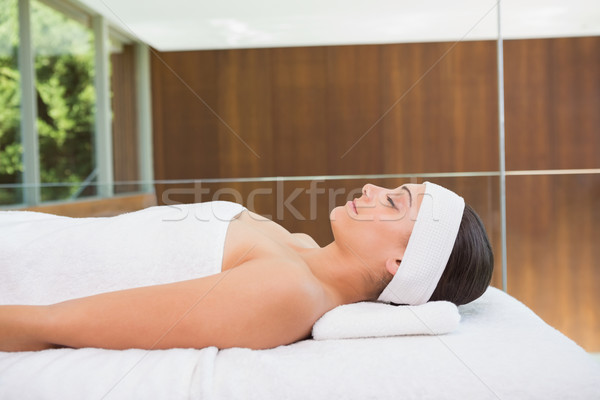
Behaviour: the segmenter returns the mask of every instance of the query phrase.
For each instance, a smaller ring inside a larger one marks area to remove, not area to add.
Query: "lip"
[[[357,208],[355,203],[353,199],[352,201],[348,201],[347,204],[351,210],[352,210],[354,214],[358,215]]]

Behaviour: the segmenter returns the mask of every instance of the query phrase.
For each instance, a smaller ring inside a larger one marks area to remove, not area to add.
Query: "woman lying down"
[[[26,213],[33,217],[25,222],[18,222],[24,212],[0,212],[0,275],[0,304],[10,304],[0,306],[0,351],[26,351],[63,347],[121,349],[134,348],[151,349],[220,347],[272,348],[310,337],[312,325],[325,313],[340,305],[364,301],[417,305],[436,300],[445,300],[461,305],[476,299],[486,290],[492,277],[493,255],[484,227],[476,213],[456,194],[438,185],[427,182],[423,184],[405,184],[393,190],[366,184],[361,196],[332,210],[330,217],[334,241],[322,248],[308,235],[291,233],[279,225],[247,210],[239,204],[221,201],[176,206],[162,206],[109,218],[68,218],[39,213]],[[38,294],[43,283],[55,293],[53,304],[46,304]]]

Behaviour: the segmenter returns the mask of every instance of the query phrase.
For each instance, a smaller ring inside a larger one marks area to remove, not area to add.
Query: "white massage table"
[[[462,320],[457,330],[446,335],[434,336],[408,336],[381,338],[315,341],[309,340],[273,349],[259,351],[237,348],[219,351],[215,348],[152,351],[136,350],[117,351],[96,349],[62,349],[17,353],[0,353],[0,399],[335,399],[545,399],[600,399],[600,366],[578,345],[545,323],[523,304],[495,288],[490,288],[481,299],[460,308]]]

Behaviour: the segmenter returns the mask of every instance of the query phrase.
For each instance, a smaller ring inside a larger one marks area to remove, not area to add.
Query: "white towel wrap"
[[[412,233],[399,269],[391,281],[381,294],[377,300],[389,303],[415,305],[424,304],[429,300],[437,285],[447,263],[454,245],[464,210],[464,199],[453,192],[438,185],[425,181],[426,189]]]
[[[243,211],[244,207],[235,203],[217,201],[203,203],[153,207],[113,217],[89,218],[70,218],[34,212],[14,211],[0,211],[0,304],[50,304],[70,299],[137,287],[162,284],[193,279],[220,273],[226,235],[230,221]]]

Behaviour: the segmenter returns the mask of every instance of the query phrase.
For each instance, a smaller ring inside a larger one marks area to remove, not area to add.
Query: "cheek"
[[[376,248],[380,248],[386,241],[389,237],[389,233],[387,230],[385,225],[378,221],[356,221],[355,225],[352,227],[354,231],[354,235],[363,247],[375,249]]]
[[[414,227],[415,221],[411,219],[408,219],[402,223],[400,232],[400,236],[402,239],[405,245],[406,245]]]
[[[396,211],[388,208],[386,213],[380,216],[380,221],[391,222],[395,222],[398,224],[402,224],[406,219],[410,219],[409,209],[402,204],[398,202]]]
[[[368,238],[365,238],[365,242],[374,249],[376,248],[380,250],[385,249],[395,249],[402,241],[402,230],[400,224],[402,224],[402,220],[392,220],[388,221],[381,221],[377,223],[373,223],[368,230]]]

